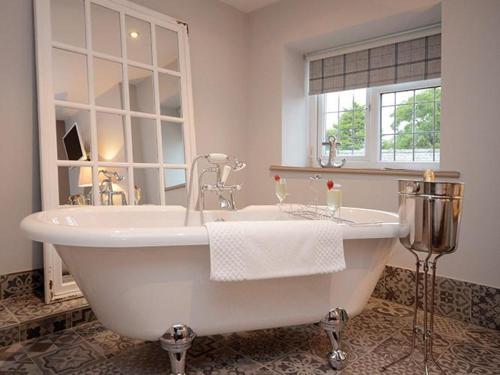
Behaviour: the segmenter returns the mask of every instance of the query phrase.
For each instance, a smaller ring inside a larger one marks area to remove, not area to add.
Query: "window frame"
[[[380,160],[381,145],[380,141],[381,133],[381,95],[385,93],[389,93],[397,91],[416,90],[430,87],[441,86],[441,78],[408,82],[367,88],[365,127],[365,156],[338,156],[338,158],[345,158],[347,162],[346,166],[356,168],[377,168],[400,169],[424,169],[429,168],[438,169],[441,161],[417,162],[385,161]],[[322,157],[321,153],[325,123],[324,118],[325,94],[313,95],[309,97],[310,115],[310,132],[311,146],[314,166],[319,166],[318,159]]]

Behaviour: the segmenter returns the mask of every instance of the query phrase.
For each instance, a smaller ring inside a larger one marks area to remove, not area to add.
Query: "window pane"
[[[165,203],[168,205],[177,205],[186,206],[186,173],[185,169],[164,169],[165,195]]]
[[[51,0],[51,21],[52,37],[53,41],[59,42],[82,48],[86,48],[85,29],[85,21],[84,0]]]
[[[408,162],[413,161],[413,134],[402,134],[400,135],[396,135],[395,145],[396,149],[395,157],[395,161]]]
[[[381,111],[381,124],[382,134],[387,134],[394,133],[394,107],[392,106],[390,107],[383,107]]]
[[[396,93],[396,104],[412,104],[413,102],[414,91],[412,90],[408,90],[410,91],[401,91]]]
[[[133,162],[140,163],[157,163],[158,159],[157,155],[158,151],[157,145],[157,133],[156,120],[136,117],[132,117],[131,120],[132,144]]]
[[[63,107],[56,107],[55,111],[56,119],[57,153],[58,160],[85,160],[86,156],[90,159],[91,149],[90,118],[90,111]],[[76,123],[77,130],[72,129]]]
[[[94,58],[94,79],[95,101],[96,105],[101,106],[123,109],[123,95],[122,91],[123,83],[122,85],[123,79],[122,64],[98,58]]]
[[[411,133],[413,130],[413,105],[398,105],[396,108],[395,118],[396,116],[396,129],[398,133]]]
[[[181,89],[180,77],[173,76],[166,74],[159,73],[158,77],[159,79],[159,89],[160,111],[161,114],[164,115],[176,117],[182,117]]]
[[[341,93],[340,98],[340,102],[339,107],[340,111],[344,111],[352,109],[353,105],[353,92],[351,91],[346,91]]]
[[[122,57],[121,44],[120,17],[118,12],[96,4],[91,4],[92,26],[92,47],[95,51],[109,54],[115,56]]]
[[[353,154],[356,156],[364,156],[365,152],[365,139],[364,137],[362,138],[354,138],[352,141]]]
[[[358,90],[354,90],[354,102],[358,109],[364,109],[364,108],[366,105],[366,89],[356,89]]]
[[[337,93],[328,93],[325,98],[326,104],[326,112],[338,112],[339,104],[339,94]]]
[[[101,192],[99,198],[102,205],[123,205],[128,204],[128,172],[126,168],[103,167],[99,167],[98,178],[100,186],[103,184],[104,180],[109,179],[111,182],[111,187]]]
[[[53,79],[54,99],[82,103],[88,103],[87,61],[85,55],[56,48],[52,50],[53,66]]]
[[[330,136],[334,135],[336,136],[337,135],[338,125],[338,118],[339,114],[335,112],[336,113],[327,113],[325,116],[326,120],[325,127],[325,131],[327,132],[327,136],[326,139]]]
[[[171,164],[184,164],[185,162],[184,137],[183,139],[183,124],[179,123],[175,123],[162,121],[161,124],[162,144],[163,148],[163,162]]]
[[[155,168],[134,168],[135,202],[136,205],[142,205],[147,204],[160,205],[160,188],[159,169]]]
[[[436,101],[440,101],[441,99],[441,87],[436,87],[435,90],[435,99]]]
[[[92,178],[91,167],[66,167],[58,166],[58,184],[59,204],[62,205],[72,204],[85,205],[91,204]]]
[[[434,130],[434,102],[426,102],[424,103],[417,103],[415,106],[415,132],[432,131]]]
[[[433,101],[434,99],[434,89],[432,88],[427,88],[429,89],[424,89],[416,90],[415,93],[415,100],[418,104],[418,102],[422,102]]]
[[[426,162],[433,161],[434,134],[429,132],[430,133],[423,133],[415,135],[415,162]]]
[[[130,107],[131,111],[155,113],[154,91],[153,78],[153,72],[148,70],[129,66],[128,70],[129,78],[129,85]]]
[[[163,28],[163,27],[156,26],[156,39],[157,49],[158,67],[168,69],[170,70],[179,71],[178,52],[178,39],[177,32]]]
[[[393,161],[394,159],[394,136],[392,135],[383,135],[381,139],[381,147],[380,145],[381,153],[381,160],[384,161]]]
[[[435,114],[435,129],[436,131],[440,131],[441,113],[441,103],[436,103]]]
[[[147,64],[152,64],[151,43],[151,25],[147,22],[130,16],[126,16],[127,50],[128,59],[134,61]]]
[[[439,162],[440,160],[440,133],[436,133],[435,136],[435,153],[434,157],[436,162]]]
[[[393,93],[385,93],[387,94],[382,94],[382,106],[391,106],[395,104],[395,94]]]
[[[108,161],[123,162],[127,161],[125,142],[124,117],[121,115],[99,112],[96,115],[98,154],[98,159],[101,161]]]

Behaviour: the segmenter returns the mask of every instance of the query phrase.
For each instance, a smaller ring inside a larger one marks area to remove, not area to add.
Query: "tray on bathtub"
[[[285,207],[283,207],[282,211],[290,215],[300,218],[310,220],[331,220],[336,222],[340,224],[346,224],[352,226],[379,225],[383,222],[378,221],[370,222],[358,222],[337,216],[335,216],[331,210],[327,208],[316,205],[298,204],[290,204]]]

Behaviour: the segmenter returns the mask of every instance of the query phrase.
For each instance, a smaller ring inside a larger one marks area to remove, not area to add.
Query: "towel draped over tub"
[[[211,281],[237,281],[266,279],[312,275],[332,273],[345,269],[342,230],[341,226],[333,222],[324,220],[300,221],[254,221],[212,222],[205,224],[209,234]]]

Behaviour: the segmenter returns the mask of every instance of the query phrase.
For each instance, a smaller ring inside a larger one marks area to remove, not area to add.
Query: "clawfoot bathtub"
[[[239,282],[214,282],[209,280],[209,258],[208,235],[205,227],[199,225],[199,214],[193,213],[188,227],[183,226],[185,208],[173,206],[145,206],[141,207],[83,207],[58,209],[33,214],[23,220],[21,227],[31,239],[53,244],[69,269],[98,318],[105,326],[125,336],[147,340],[158,340],[172,327],[169,337],[179,349],[188,347],[192,334],[187,325],[199,336],[317,322],[335,306],[340,306],[352,316],[360,313],[370,296],[384,267],[393,245],[399,235],[398,216],[392,213],[354,208],[342,208],[341,216],[361,224],[357,225],[341,224],[343,229],[346,269],[334,274]],[[206,220],[295,220],[274,206],[251,206],[238,211],[206,211]]]

